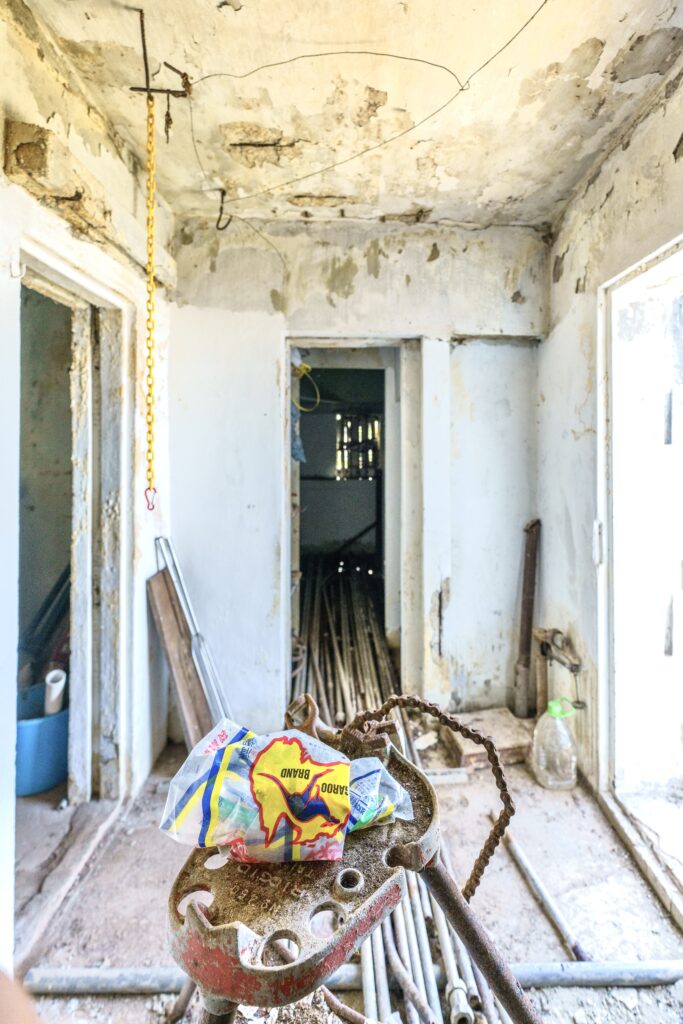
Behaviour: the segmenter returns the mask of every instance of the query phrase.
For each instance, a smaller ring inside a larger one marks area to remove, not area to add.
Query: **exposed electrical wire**
[[[244,73],[216,72],[201,77],[194,82],[193,86],[220,77],[226,77],[242,80],[262,71],[291,64],[302,60],[340,56],[374,56],[417,63],[444,71],[458,83],[458,88],[448,99],[412,125],[379,142],[364,148],[344,158],[312,171],[269,186],[250,194],[223,199],[224,205],[256,198],[325,173],[380,149],[415,131],[444,110],[460,95],[468,90],[473,79],[512,44],[535,19],[550,0],[543,0],[514,34],[479,66],[463,81],[451,68],[430,60],[387,52],[366,50],[341,50],[299,55],[279,61],[267,63]],[[207,178],[199,157],[192,115],[190,121],[194,151],[203,174]]]

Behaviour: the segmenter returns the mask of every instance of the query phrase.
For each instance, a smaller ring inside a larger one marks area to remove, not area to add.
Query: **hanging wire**
[[[550,0],[543,0],[514,34],[509,37],[501,46],[463,80],[449,67],[427,59],[380,51],[366,50],[340,50],[298,55],[279,61],[264,64],[244,73],[214,72],[198,78],[193,84],[195,86],[216,78],[225,77],[236,79],[245,79],[262,71],[288,65],[302,60],[340,56],[373,56],[416,63],[444,71],[456,81],[458,88],[442,103],[412,125],[379,142],[364,148],[346,157],[315,170],[286,180],[245,195],[223,200],[226,205],[259,197],[312,178],[349,163],[370,153],[377,151],[417,130],[448,107],[456,98],[469,89],[474,78],[487,67],[516,40],[537,17]],[[190,121],[193,146],[202,174],[207,178],[199,156],[192,115]]]

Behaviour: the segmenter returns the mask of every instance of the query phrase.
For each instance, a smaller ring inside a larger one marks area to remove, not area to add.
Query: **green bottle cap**
[[[562,698],[548,701],[547,712],[552,718],[562,718],[569,717],[574,714],[576,709],[573,706],[572,702],[567,698],[563,696]],[[563,702],[567,703],[568,707],[566,710],[563,706]]]

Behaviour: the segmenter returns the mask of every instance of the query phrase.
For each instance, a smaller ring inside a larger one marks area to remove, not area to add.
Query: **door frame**
[[[449,658],[440,644],[450,585],[451,523],[444,502],[450,507],[449,475],[443,472],[442,462],[448,467],[450,448],[450,341],[404,335],[330,336],[303,332],[287,335],[286,409],[285,422],[286,450],[289,455],[289,404],[291,397],[290,348],[361,349],[396,348],[399,378],[400,410],[400,619],[401,683],[403,692],[420,694],[438,702],[450,700]],[[283,568],[286,580],[291,578],[292,503],[289,499],[287,517],[287,550]],[[292,490],[291,460],[286,460],[285,488],[288,497]],[[286,624],[290,630],[291,601]]]
[[[72,309],[72,362],[70,371],[73,473],[72,490],[71,627],[68,802],[85,803],[96,793],[102,799],[118,800],[126,790],[130,741],[128,721],[131,698],[131,649],[129,621],[133,597],[130,496],[133,486],[133,384],[135,303],[33,239],[23,237],[19,251],[22,284]],[[96,408],[102,429],[95,429]]]
[[[597,719],[598,755],[598,783],[597,798],[606,815],[626,845],[641,871],[678,926],[683,930],[683,897],[651,845],[617,795],[615,789],[616,756],[615,739],[615,687],[612,518],[613,514],[612,429],[612,342],[611,297],[613,292],[674,255],[683,248],[683,234],[612,278],[598,288],[597,303],[596,373],[597,377],[597,517],[594,524],[593,551],[597,577],[598,697]]]

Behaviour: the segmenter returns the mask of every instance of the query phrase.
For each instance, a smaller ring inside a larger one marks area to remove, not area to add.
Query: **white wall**
[[[261,224],[288,264],[286,273],[276,252],[239,224],[220,234],[200,224],[183,225],[177,240],[180,309],[174,319],[171,355],[173,531],[205,630],[225,674],[239,667],[233,690],[237,707],[251,709],[258,669],[278,694],[275,672],[282,669],[281,636],[269,619],[272,599],[283,586],[271,554],[289,513],[280,500],[282,429],[277,420],[286,366],[279,361],[278,340],[287,332],[297,345],[348,344],[348,338],[388,340],[406,351],[401,363],[402,497],[403,548],[401,594],[403,629],[411,620],[412,646],[402,639],[406,686],[447,703],[454,687],[460,704],[479,705],[504,701],[510,681],[519,595],[523,524],[533,513],[535,350],[523,340],[541,335],[545,324],[546,245],[536,231],[518,228],[470,230],[445,225],[346,223]],[[238,563],[224,546],[236,523],[247,523],[245,504],[255,492],[251,531],[263,539],[263,560],[253,572],[255,555],[244,538]],[[227,574],[241,605],[233,623],[217,605]],[[250,641],[259,629],[262,666],[240,649],[239,636]],[[233,447],[252,454],[239,476]],[[450,338],[466,335],[480,340],[449,349]],[[482,458],[482,446],[491,441],[497,446],[488,464]],[[416,483],[409,501],[405,486],[411,472]],[[480,597],[483,558],[487,593]],[[196,408],[204,410],[205,424],[197,426]],[[197,494],[213,496],[197,507]],[[254,374],[258,381],[257,398],[252,398]],[[405,343],[410,336],[429,339]]]
[[[586,667],[580,679],[589,710],[574,717],[582,768],[597,785],[599,736],[607,730],[607,706],[603,698],[598,706],[598,574],[592,559],[593,525],[597,515],[598,436],[600,411],[597,406],[598,368],[598,288],[683,232],[683,159],[673,157],[683,126],[683,93],[680,75],[664,85],[654,107],[590,178],[568,209],[551,254],[551,320],[549,336],[540,347],[538,399],[539,471],[539,513],[543,523],[540,558],[540,594],[537,621],[547,626],[558,626],[570,634]],[[567,678],[558,673],[555,684],[560,691],[567,688]]]
[[[224,693],[236,720],[260,731],[282,727],[289,670],[289,581],[283,573],[288,560],[289,530],[288,498],[290,453],[288,440],[287,377],[288,367],[283,318],[261,314],[230,315],[221,310],[186,307],[173,310],[171,327],[170,394],[170,435],[172,474],[172,534],[199,625],[213,652]]]
[[[452,563],[447,636],[453,694],[458,707],[481,707],[505,705],[510,697],[518,642],[525,524],[536,515],[536,438],[535,407],[538,346],[534,344],[476,341],[452,347],[450,363],[451,410],[451,523]]]

